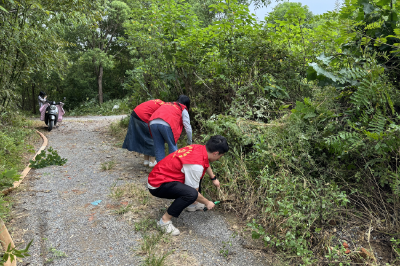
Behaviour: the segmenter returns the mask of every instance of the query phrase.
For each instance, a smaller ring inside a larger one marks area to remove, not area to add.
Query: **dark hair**
[[[227,142],[226,138],[220,135],[216,135],[214,136],[213,136],[207,141],[206,146],[206,150],[211,153],[214,152],[218,151],[220,155],[221,154],[224,154],[228,152],[229,150],[229,146]]]
[[[188,96],[184,95],[180,95],[178,98],[177,102],[182,104],[186,106],[189,111],[190,108],[190,100]]]
[[[41,97],[46,95],[46,93],[42,91],[40,91],[39,96],[41,96]]]

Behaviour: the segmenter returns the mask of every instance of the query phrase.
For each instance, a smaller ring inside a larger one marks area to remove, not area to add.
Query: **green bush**
[[[19,180],[20,178],[20,176],[16,170],[6,170],[1,173],[0,174],[0,190],[2,190],[6,188],[12,187],[14,182]]]
[[[236,199],[235,209],[247,218],[253,231],[253,237],[263,239],[265,243],[295,254],[303,259],[304,263],[311,263],[314,255],[311,250],[325,253],[324,243],[314,248],[310,239],[320,239],[322,227],[332,220],[342,220],[344,212],[349,209],[356,211],[360,217],[376,217],[377,220],[386,221],[383,230],[388,233],[398,232],[400,217],[398,209],[400,202],[400,176],[398,172],[398,152],[400,148],[400,121],[390,97],[392,88],[388,85],[380,67],[371,59],[364,69],[340,69],[336,74],[344,75],[343,79],[357,78],[360,82],[353,82],[351,86],[337,87],[333,86],[313,87],[313,97],[297,101],[290,113],[267,124],[257,121],[241,118],[242,116],[263,121],[272,121],[255,115],[251,105],[240,108],[233,104],[230,110],[232,116],[216,115],[201,123],[207,135],[221,134],[227,138],[231,147],[231,152],[213,166],[216,172],[226,173],[222,179],[223,188],[232,198]],[[264,114],[271,114],[278,106],[266,106],[265,110],[259,109]],[[209,188],[208,194],[218,198],[217,192]]]
[[[228,116],[218,115],[203,123],[209,131],[209,135],[219,134],[225,136],[229,142],[231,150],[221,161],[213,165],[215,172],[221,172],[225,173],[221,179],[223,190],[236,199],[235,209],[246,216],[253,231],[253,238],[262,238],[267,244],[293,253],[306,259],[311,257],[311,245],[308,240],[328,221],[335,218],[337,214],[336,209],[346,205],[349,201],[345,192],[325,171],[324,167],[314,158],[315,150],[313,137],[318,136],[317,129],[311,125],[306,125],[302,119],[296,116],[286,116],[271,124],[267,124]],[[216,192],[208,191],[209,194],[218,197]]]

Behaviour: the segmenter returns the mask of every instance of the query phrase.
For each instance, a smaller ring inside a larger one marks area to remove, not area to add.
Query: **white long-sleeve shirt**
[[[189,145],[192,144],[192,128],[190,124],[190,119],[188,111],[185,108],[182,112],[182,117],[183,125],[185,129],[187,136],[188,141],[187,142]],[[149,125],[156,124],[161,124],[170,127],[170,125],[162,119],[158,118],[151,121],[150,121]]]
[[[41,97],[42,96],[38,96],[39,109],[46,103],[46,99]]]
[[[185,174],[185,182],[184,184],[196,189],[198,189],[201,178],[204,168],[202,165],[194,164],[183,164],[182,167],[181,172]],[[156,189],[156,187],[151,186],[148,182],[146,186],[150,189]]]

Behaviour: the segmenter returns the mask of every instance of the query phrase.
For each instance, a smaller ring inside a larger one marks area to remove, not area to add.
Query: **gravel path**
[[[75,265],[140,265],[143,258],[135,254],[134,250],[140,245],[141,235],[135,232],[130,222],[114,214],[112,206],[117,202],[110,195],[110,188],[131,182],[145,186],[147,174],[151,170],[141,165],[142,159],[135,157],[134,154],[115,146],[112,138],[105,138],[107,128],[111,121],[122,118],[120,116],[111,117],[69,118],[48,134],[49,143],[48,147],[53,147],[62,158],[69,159],[64,166],[52,166],[31,171],[21,188],[12,193],[16,199],[13,211],[13,219],[8,227],[16,243],[28,242],[34,238],[34,242],[30,250],[31,257],[25,259],[19,265]],[[216,211],[184,213],[173,223],[183,232],[176,239],[176,253],[184,252],[191,259],[180,265],[256,265],[272,265],[267,262],[266,255],[242,248],[244,240],[231,231],[225,217]],[[108,161],[117,162],[117,168],[110,171],[101,171],[101,164]],[[220,254],[225,249],[227,257]],[[91,204],[101,199],[98,205]]]

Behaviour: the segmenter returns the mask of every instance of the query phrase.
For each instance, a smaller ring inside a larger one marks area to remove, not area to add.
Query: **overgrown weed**
[[[374,224],[375,228],[389,232],[394,232],[398,225],[393,202],[386,202],[392,197],[377,183],[375,178],[362,171],[365,182],[361,185],[349,181],[333,159],[316,157],[318,144],[314,140],[321,134],[316,124],[305,122],[297,116],[287,116],[269,124],[221,115],[212,118],[203,125],[210,131],[209,135],[220,134],[225,136],[229,141],[231,149],[229,153],[213,165],[214,172],[224,173],[220,178],[224,196],[235,200],[232,205],[226,204],[225,206],[245,217],[252,232],[252,236],[263,240],[267,246],[283,251],[297,254],[287,263],[318,264],[322,259],[315,254],[329,255],[328,251],[331,247],[324,235],[334,236],[338,243],[341,237],[332,232],[333,227],[339,228],[349,222],[349,216],[354,216],[354,209],[360,214],[359,225],[369,225],[371,220],[384,222],[385,226]],[[207,179],[205,193],[213,198],[224,199]],[[335,262],[347,262],[352,258],[344,253]],[[328,224],[335,222],[335,226]]]
[[[110,197],[115,199],[117,200],[121,199],[124,195],[124,190],[122,188],[114,186],[116,185],[114,184],[110,189],[110,193],[109,195]]]
[[[65,257],[67,257],[66,253],[62,251],[58,250],[55,248],[51,246],[50,245],[48,252],[49,250],[48,255],[49,255],[45,260],[45,264],[48,264],[56,262],[54,261]]]
[[[155,253],[150,253],[146,258],[143,265],[148,266],[162,266],[166,265],[166,261],[165,261],[170,254],[174,252],[172,251],[168,251],[170,252],[162,253],[160,254],[159,252]]]
[[[130,119],[130,115],[128,115],[128,116],[116,122],[112,122],[109,127],[109,131],[111,135],[117,139],[116,143],[116,147],[117,146],[121,147],[124,141],[127,131],[128,126]]]
[[[113,212],[118,215],[122,215],[130,211],[130,210],[132,206],[129,204],[126,206],[122,206],[118,209]]]
[[[141,244],[137,250],[136,249],[136,254],[145,256],[143,263],[143,265],[150,266],[156,265],[160,266],[167,265],[166,262],[167,257],[174,252],[169,246],[172,236],[158,229],[154,218],[150,218],[149,216],[142,219],[135,223],[135,230],[141,232],[142,237]]]
[[[141,242],[140,249],[138,252],[138,254],[150,254],[154,251],[153,250],[159,243],[163,238],[164,237],[164,233],[160,231],[151,232],[147,231],[142,231],[142,235],[143,237]]]

